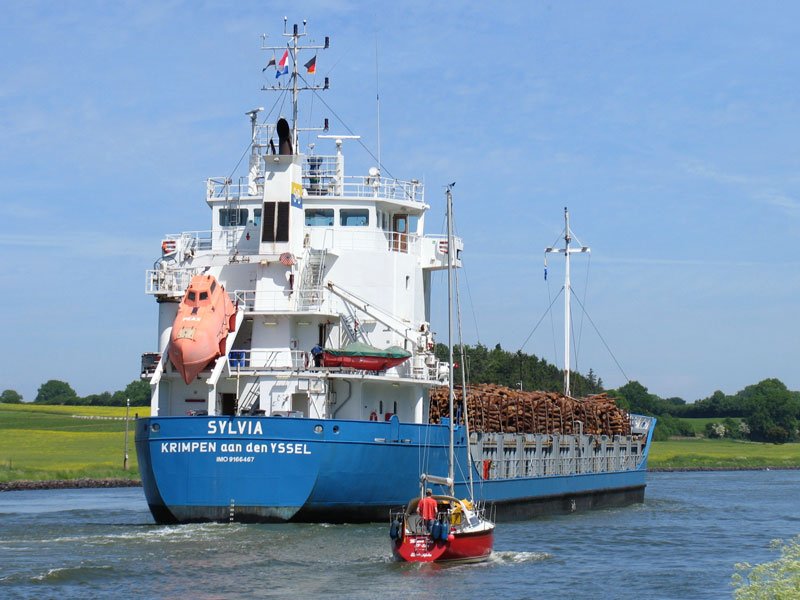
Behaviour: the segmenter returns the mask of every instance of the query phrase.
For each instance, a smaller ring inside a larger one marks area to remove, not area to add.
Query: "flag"
[[[265,70],[271,66],[275,66],[276,64],[276,58],[273,56],[267,64],[262,70],[262,72],[267,71]]]
[[[286,50],[283,55],[278,64],[276,68],[276,79],[283,75],[288,74],[288,50]]]
[[[307,62],[304,65],[306,69],[308,74],[314,74],[316,70],[316,55],[313,57]]]

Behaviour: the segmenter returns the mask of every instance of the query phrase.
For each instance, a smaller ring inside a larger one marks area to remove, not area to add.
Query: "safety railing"
[[[631,471],[637,468],[641,459],[637,446],[631,446],[630,453],[627,444],[616,448],[612,447],[606,448],[606,454],[600,454],[601,450],[589,455],[582,454],[574,448],[563,448],[554,450],[560,454],[554,455],[552,449],[547,450],[536,456],[533,450],[525,447],[523,456],[519,455],[516,448],[505,446],[501,456],[498,447],[492,444],[482,447],[481,459],[485,466],[484,476],[489,479],[510,479],[522,477],[534,477],[609,472]]]
[[[193,276],[200,273],[202,269],[194,268],[179,268],[175,269],[150,269],[146,270],[146,274],[145,293],[153,295],[178,297],[183,295]]]
[[[329,250],[380,251],[390,250],[399,251],[417,256],[421,255],[421,237],[415,234],[403,234],[394,232],[364,228],[348,227],[337,228],[321,227],[306,227],[304,233],[309,243],[312,248]]]
[[[311,358],[310,353],[300,350],[240,350],[234,349],[228,353],[228,365],[231,372],[266,370],[303,370],[309,368]]]

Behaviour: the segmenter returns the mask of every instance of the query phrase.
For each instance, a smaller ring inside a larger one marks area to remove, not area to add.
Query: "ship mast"
[[[321,50],[328,49],[330,45],[330,39],[327,35],[324,39],[324,45],[314,45],[300,46],[300,38],[307,36],[306,27],[307,21],[303,19],[303,31],[300,33],[298,24],[293,24],[292,31],[286,32],[287,18],[284,16],[284,31],[282,35],[288,39],[285,46],[269,46],[262,44],[262,50],[281,51],[288,51],[291,61],[292,118],[291,128],[292,136],[292,149],[295,154],[299,153],[298,148],[298,134],[300,130],[298,124],[298,114],[299,92],[307,90],[327,90],[329,86],[329,78],[325,77],[322,85],[300,85],[300,79],[298,74],[299,52],[305,50]],[[282,90],[287,89],[278,83],[270,86],[262,86],[262,90]],[[326,126],[322,129],[327,131],[327,119],[325,119]],[[311,130],[320,130],[316,128]]]
[[[571,248],[570,244],[572,240],[572,233],[569,226],[569,212],[565,206],[564,211],[565,226],[564,233],[564,240],[565,244],[563,249],[550,247],[545,249],[545,253],[562,253],[565,255],[564,312],[564,395],[569,397],[571,393],[570,384],[570,335],[571,313],[571,293],[570,270],[570,254],[575,253],[586,253],[590,252],[590,248],[586,246]]]

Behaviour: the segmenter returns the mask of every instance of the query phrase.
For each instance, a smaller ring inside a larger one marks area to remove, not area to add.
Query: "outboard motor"
[[[277,123],[277,131],[279,142],[279,155],[292,155],[293,153],[291,137],[291,130],[286,119],[280,118]]]

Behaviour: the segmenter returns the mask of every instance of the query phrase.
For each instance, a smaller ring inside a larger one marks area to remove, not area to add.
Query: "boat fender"
[[[430,533],[433,540],[437,541],[441,539],[441,533],[442,527],[441,523],[437,520],[432,524]]]
[[[389,532],[391,540],[397,540],[400,536],[400,531],[401,523],[399,519],[395,518],[390,525],[390,532]]]
[[[372,411],[369,417],[369,420],[372,421],[378,421],[378,416],[376,412],[374,411]]]
[[[450,534],[450,524],[445,520],[440,520],[440,534],[438,539],[442,541],[448,541]]]

